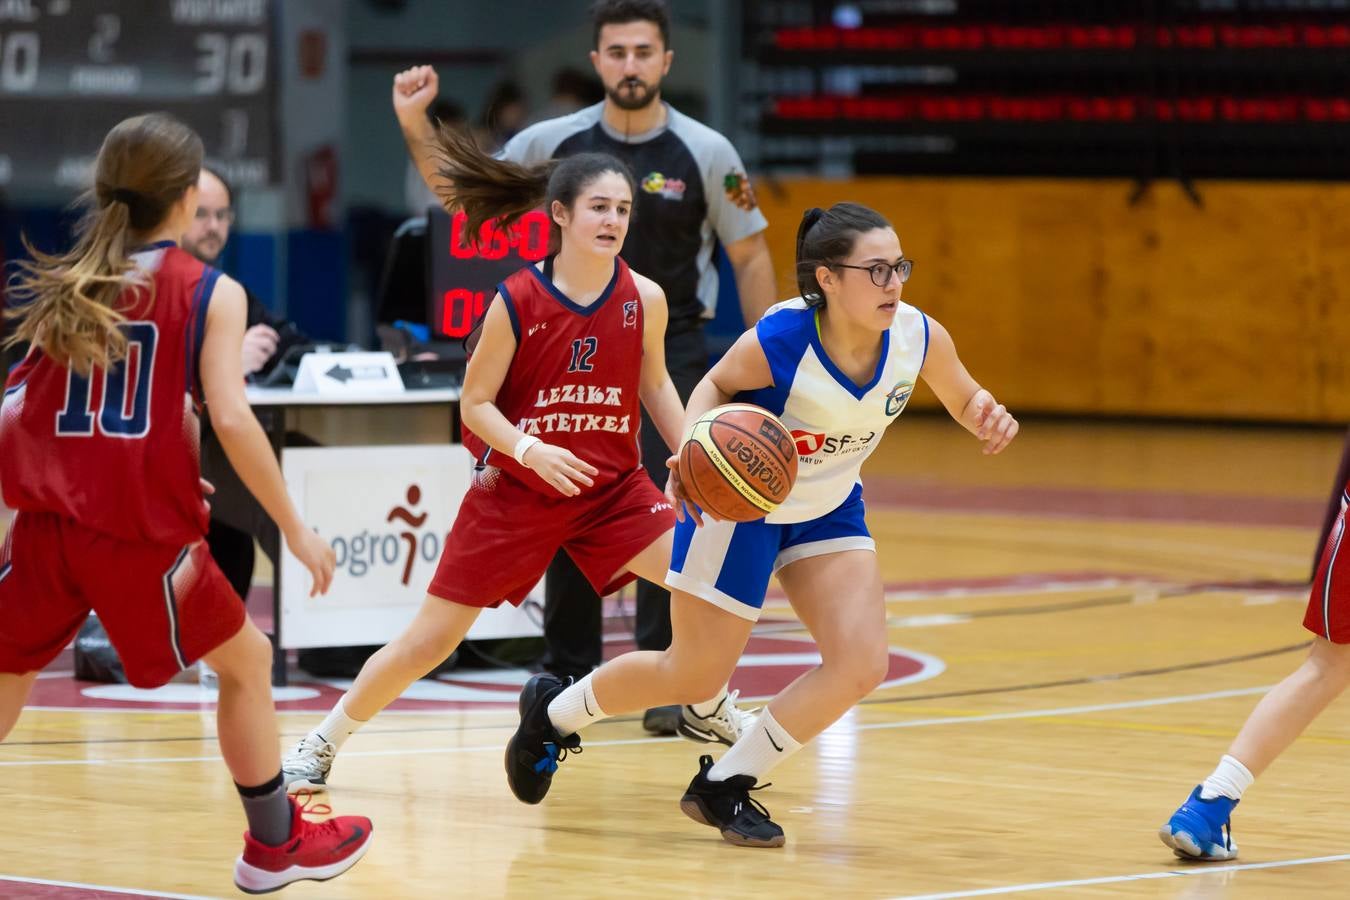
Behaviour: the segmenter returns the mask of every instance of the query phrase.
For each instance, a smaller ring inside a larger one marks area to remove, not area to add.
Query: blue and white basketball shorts
[[[666,580],[671,588],[697,596],[751,622],[759,619],[771,574],[797,560],[851,550],[875,550],[875,543],[866,526],[861,484],[857,484],[843,503],[829,513],[812,520],[788,524],[771,524],[761,520],[739,523],[705,519],[704,527],[697,527],[688,516],[676,525],[671,565]]]

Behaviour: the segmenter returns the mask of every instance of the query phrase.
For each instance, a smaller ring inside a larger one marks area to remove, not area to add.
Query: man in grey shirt
[[[511,138],[499,156],[526,165],[582,152],[605,151],[628,164],[639,184],[632,223],[621,255],[634,270],[653,279],[664,289],[670,306],[666,340],[667,368],[685,402],[709,366],[703,325],[714,313],[719,288],[713,248],[719,240],[733,268],[744,320],[751,325],[776,300],[774,276],[764,231],[767,226],[735,148],[723,135],[672,108],[660,99],[660,82],[671,66],[668,13],[662,0],[601,0],[592,7],[596,47],[589,56],[607,91],[604,101],[566,116],[539,122]],[[546,585],[545,630],[548,670],[563,676],[581,677],[601,662],[601,600],[564,552],[549,569]],[[435,134],[424,109],[437,96],[438,80],[432,67],[418,67],[399,76],[406,89],[394,88],[394,106],[412,157],[429,185],[435,182],[437,165],[430,146]],[[730,701],[649,711],[643,722],[654,733],[681,733],[696,740],[734,743],[746,715],[734,707],[734,695]],[[640,649],[664,650],[671,641],[669,593],[660,586],[639,581],[637,589],[636,640]],[[642,436],[643,463],[658,485],[665,486],[669,451],[644,413]]]

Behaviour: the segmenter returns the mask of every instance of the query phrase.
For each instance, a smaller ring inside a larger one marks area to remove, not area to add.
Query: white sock
[[[759,782],[775,767],[801,748],[801,744],[792,737],[774,718],[767,706],[761,713],[753,728],[741,737],[708,772],[708,779],[712,781],[723,781],[736,775],[752,775]]]
[[[547,710],[550,720],[561,735],[568,736],[577,732],[588,725],[608,717],[607,713],[601,708],[596,698],[592,683],[594,673],[590,673],[566,688],[550,702]]]
[[[1222,796],[1236,801],[1241,799],[1243,794],[1254,782],[1254,776],[1240,761],[1230,755],[1224,755],[1215,770],[1202,784],[1201,799],[1207,800]]]
[[[323,739],[333,744],[336,748],[340,748],[347,739],[361,727],[366,724],[366,720],[357,720],[350,717],[346,714],[343,702],[345,695],[335,705],[328,715],[316,730]]]
[[[690,709],[701,718],[707,718],[718,712],[727,695],[727,686],[723,686],[717,695],[707,701],[690,705]]]

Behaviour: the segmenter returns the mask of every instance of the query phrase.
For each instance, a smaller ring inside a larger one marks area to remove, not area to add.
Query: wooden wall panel
[[[1158,183],[1134,206],[1127,202],[1133,185],[1126,181],[927,179],[858,179],[849,181],[799,180],[760,185],[782,297],[795,293],[792,274],[794,235],[803,208],[848,199],[872,205],[894,221],[906,253],[918,262],[904,297],[948,326],[973,374],[1016,410],[1339,423],[1350,421],[1350,306],[1350,186],[1312,183],[1201,183],[1203,206],[1196,208],[1175,183]],[[931,395],[920,394],[915,402],[932,405]]]

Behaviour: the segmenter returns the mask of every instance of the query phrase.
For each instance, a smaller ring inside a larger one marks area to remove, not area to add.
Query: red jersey
[[[198,370],[207,307],[219,274],[168,241],[136,253],[132,259],[154,279],[153,299],[140,287],[123,294],[126,321],[120,326],[128,340],[127,356],[106,370],[94,368],[86,379],[34,348],[7,379],[0,415],[0,485],[6,505],[17,510],[56,513],[95,531],[123,539],[182,545],[202,539],[208,526],[208,510],[199,483],[199,407],[202,398]]]
[[[643,351],[643,309],[639,292],[626,263],[616,258],[614,275],[603,293],[590,306],[578,306],[551,282],[552,257],[543,270],[531,265],[511,275],[498,288],[517,340],[515,353],[494,405],[524,433],[565,448],[598,469],[593,491],[626,477],[641,464],[638,437],[641,420],[639,390]],[[506,454],[492,451],[483,440],[465,429],[464,443],[477,460],[500,468],[531,487],[551,496],[558,490]]]

